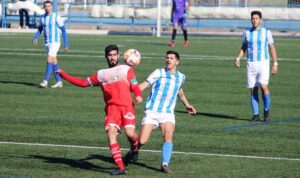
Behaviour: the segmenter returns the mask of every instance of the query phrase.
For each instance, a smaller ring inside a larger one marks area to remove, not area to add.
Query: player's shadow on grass
[[[31,86],[39,88],[41,87],[37,84],[35,83],[24,82],[10,81],[0,81],[0,83],[7,84],[16,84],[20,85]]]
[[[233,116],[222,114],[211,113],[197,112],[198,113],[194,116],[203,116],[215,118],[227,119],[236,120],[249,121],[249,119],[245,119],[239,118],[235,116]],[[185,111],[176,111],[174,112],[181,113],[188,113]]]
[[[62,164],[67,165],[74,168],[78,168],[87,170],[103,172],[104,173],[111,173],[111,170],[115,168],[113,167],[102,167],[91,163],[87,160],[97,159],[114,164],[113,158],[99,155],[95,156],[88,156],[87,158],[81,159],[71,159],[67,158],[53,157],[38,155],[29,155],[30,158],[38,159],[43,160],[48,163],[58,164]]]
[[[109,162],[110,163],[114,163],[114,160],[112,158],[108,158],[107,160],[107,156],[104,160],[103,158],[105,157],[98,155],[91,155],[85,159],[99,159],[103,161]],[[128,163],[130,164],[146,168],[152,170],[156,171],[161,172],[160,169],[146,165],[146,164],[138,162],[132,162]]]

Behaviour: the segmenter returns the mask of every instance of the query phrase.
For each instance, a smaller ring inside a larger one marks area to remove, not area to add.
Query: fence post
[[[157,26],[156,30],[157,30],[156,36],[159,37],[161,36],[161,0],[158,0],[157,3]]]

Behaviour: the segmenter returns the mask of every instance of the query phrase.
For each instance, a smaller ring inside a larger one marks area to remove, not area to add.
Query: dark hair
[[[116,50],[118,54],[119,52],[119,48],[115,45],[108,45],[105,49],[105,57],[107,57],[109,52],[115,50]]]
[[[166,55],[173,54],[176,56],[177,60],[181,59],[180,58],[179,54],[175,51],[170,50],[166,52]]]
[[[53,2],[49,0],[46,0],[43,5],[44,6],[49,3],[49,4],[53,5]]]
[[[262,19],[262,13],[259,11],[252,11],[251,14],[251,18],[253,15],[257,15],[261,18],[259,19]]]

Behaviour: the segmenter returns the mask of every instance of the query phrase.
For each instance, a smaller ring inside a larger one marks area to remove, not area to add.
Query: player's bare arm
[[[144,83],[139,84],[139,87],[141,91],[145,90],[148,86],[149,88],[149,83],[146,81],[142,82]]]
[[[236,68],[240,68],[240,60],[243,56],[246,50],[246,46],[244,43],[241,48],[235,61],[235,66]]]
[[[193,115],[195,115],[197,112],[195,108],[191,105],[189,104],[186,98],[182,88],[180,88],[178,94],[179,97],[181,101],[184,105],[185,107],[188,112],[188,114]]]
[[[276,49],[274,44],[270,44],[269,46],[271,53],[272,59],[273,59],[272,74],[276,74],[278,72],[278,68],[277,55]]]

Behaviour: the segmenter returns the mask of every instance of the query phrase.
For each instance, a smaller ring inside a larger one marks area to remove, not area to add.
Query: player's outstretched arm
[[[141,91],[145,90],[146,88],[150,86],[148,82],[146,81],[142,82],[144,83],[139,84],[139,87]]]
[[[79,78],[69,75],[64,71],[60,69],[59,68],[56,72],[65,80],[74,85],[82,87],[89,87],[90,85],[90,84],[87,79]]]
[[[195,108],[191,105],[189,104],[186,98],[182,88],[180,88],[178,94],[179,97],[181,101],[184,105],[185,107],[188,112],[188,114],[193,115],[195,115],[197,112]]]

